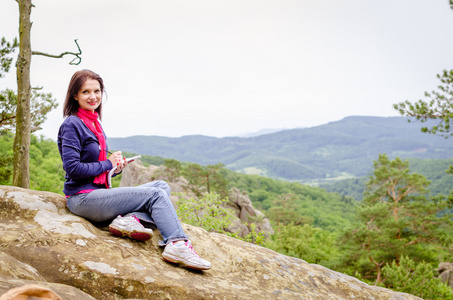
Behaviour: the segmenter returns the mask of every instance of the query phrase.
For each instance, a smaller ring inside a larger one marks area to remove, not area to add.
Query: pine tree
[[[353,228],[344,232],[341,239],[346,256],[343,264],[352,266],[365,279],[375,278],[377,284],[382,282],[382,267],[394,261],[398,262],[401,256],[407,256],[416,261],[436,262],[436,252],[428,245],[446,245],[450,243],[450,237],[446,234],[445,227],[451,225],[450,215],[437,218],[437,214],[448,207],[448,201],[442,196],[427,198],[429,181],[423,176],[418,174],[409,172],[409,163],[398,158],[391,161],[385,154],[380,154],[378,161],[374,161],[374,172],[366,186],[363,203],[356,211],[357,225]]]

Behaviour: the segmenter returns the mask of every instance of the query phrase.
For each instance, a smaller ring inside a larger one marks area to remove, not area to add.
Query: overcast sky
[[[70,78],[75,71],[86,68],[95,71],[103,77],[108,95],[104,108],[103,126],[108,136],[155,135],[174,137],[197,134],[220,137],[237,135],[266,128],[289,128],[317,126],[353,115],[376,116],[398,116],[392,105],[405,100],[416,101],[439,84],[436,74],[453,67],[453,11],[446,0],[202,0],[141,0],[81,0],[73,1],[51,0],[35,0],[32,12],[32,50],[55,54],[77,50],[73,40],[77,38],[83,52],[80,66],[69,66],[70,57],[54,59],[33,55],[31,72],[32,86],[43,86],[45,92],[51,92],[60,104],[49,116],[40,133],[55,140],[62,119],[62,106]],[[18,35],[18,6],[14,0],[0,0],[0,34],[9,40]],[[0,79],[0,90],[7,88],[16,89],[14,67],[5,78]]]

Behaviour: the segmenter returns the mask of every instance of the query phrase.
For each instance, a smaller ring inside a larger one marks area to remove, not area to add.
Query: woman
[[[108,227],[112,234],[119,236],[126,236],[141,241],[149,240],[153,233],[150,228],[146,228],[140,223],[153,224],[159,229],[163,239],[158,245],[165,246],[162,256],[165,260],[175,263],[180,263],[188,267],[201,270],[211,269],[211,263],[199,257],[193,249],[191,243],[182,228],[174,208],[170,200],[170,189],[167,183],[163,181],[152,182],[136,187],[108,188],[107,181],[107,173],[116,166],[114,173],[118,174],[128,165],[120,150],[107,157],[108,150],[105,135],[98,120],[102,118],[102,99],[104,92],[104,84],[102,78],[97,74],[89,70],[82,70],[75,73],[70,80],[63,111],[65,119],[60,128],[58,135],[58,146],[64,169],[66,173],[66,181],[64,185],[64,192],[67,198],[67,206],[71,212],[94,222],[101,222],[114,219]]]

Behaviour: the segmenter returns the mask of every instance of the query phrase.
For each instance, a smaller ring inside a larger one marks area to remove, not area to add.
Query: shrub
[[[231,208],[226,208],[224,204],[228,203],[228,198],[221,199],[219,194],[211,192],[212,193],[205,193],[201,198],[186,198],[183,194],[179,194],[180,198],[178,202],[177,214],[182,222],[192,225],[200,227],[208,231],[222,233],[235,238],[248,242],[256,244],[262,244],[264,239],[263,233],[257,233],[255,223],[247,224],[250,229],[250,233],[246,237],[241,237],[234,233],[227,232],[226,230],[232,223],[235,218],[234,212]]]
[[[426,300],[449,300],[453,299],[453,290],[439,278],[434,277],[433,267],[430,264],[423,262],[417,264],[412,260],[407,257],[402,257],[398,266],[395,261],[390,265],[386,265],[383,270],[384,277],[386,277],[385,282],[386,286],[396,291],[408,293],[422,298]]]
[[[178,205],[177,213],[181,221],[191,225],[197,226],[211,232],[226,233],[225,229],[229,227],[234,219],[234,214],[232,210],[221,205],[229,200],[225,199],[221,199],[219,195],[215,193],[207,193],[199,198],[185,198],[183,194],[179,194],[180,198]]]

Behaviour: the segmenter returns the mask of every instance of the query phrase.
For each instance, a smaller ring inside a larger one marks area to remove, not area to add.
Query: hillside
[[[368,117],[352,116],[342,120],[315,127],[286,130],[249,138],[233,137],[218,138],[205,136],[185,136],[178,138],[172,138],[156,136],[135,136],[124,138],[108,138],[110,149],[119,149],[129,152],[175,159],[181,161],[189,161],[204,165],[222,162],[229,169],[251,174],[257,174],[274,178],[310,183],[314,183],[344,178],[359,177],[366,175],[371,169],[373,160],[377,159],[379,153],[385,153],[390,157],[430,159],[451,158],[453,147],[451,141],[440,137],[422,133],[418,122],[409,123],[405,117]]]

